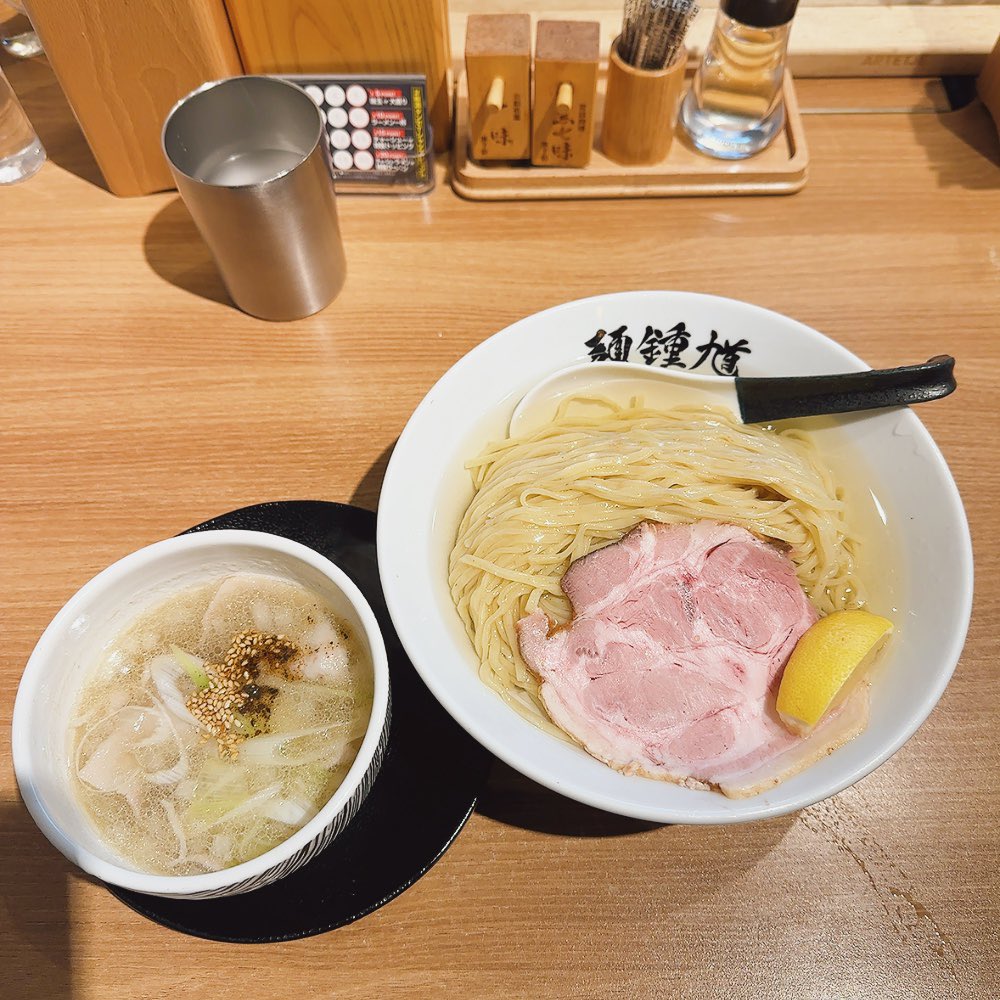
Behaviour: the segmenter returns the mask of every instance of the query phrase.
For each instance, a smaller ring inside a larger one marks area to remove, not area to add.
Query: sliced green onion
[[[204,668],[203,661],[176,645],[172,645],[171,650],[176,661],[180,664],[196,687],[200,690],[208,688],[211,678]]]

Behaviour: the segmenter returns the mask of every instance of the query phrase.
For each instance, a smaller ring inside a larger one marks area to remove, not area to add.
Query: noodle
[[[864,603],[854,572],[859,543],[847,527],[842,496],[805,433],[743,425],[725,410],[689,405],[662,411],[644,408],[639,399],[623,407],[603,397],[577,396],[562,402],[553,421],[530,435],[493,444],[469,464],[476,492],[464,515],[450,559],[449,582],[453,600],[480,659],[480,678],[534,724],[566,738],[548,719],[538,694],[539,683],[519,655],[516,621],[540,608],[558,625],[571,619],[572,609],[559,582],[572,561],[617,540],[642,521],[685,523],[706,519],[738,525],[787,547],[802,587],[822,615]]]

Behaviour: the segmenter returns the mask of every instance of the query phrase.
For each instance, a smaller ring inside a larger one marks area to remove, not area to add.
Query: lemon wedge
[[[778,692],[776,707],[782,722],[793,732],[803,735],[812,729],[826,713],[845,684],[870,657],[893,629],[892,623],[887,619],[863,610],[834,612],[814,623],[800,638],[787,662]]]

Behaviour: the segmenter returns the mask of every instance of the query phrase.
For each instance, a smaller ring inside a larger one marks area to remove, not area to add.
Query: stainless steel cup
[[[205,84],[178,102],[168,114],[162,132],[163,149],[182,198],[213,255],[232,299],[245,312],[267,320],[291,320],[311,315],[331,303],[343,286],[346,270],[322,114],[304,90],[282,80],[260,76],[242,76]]]

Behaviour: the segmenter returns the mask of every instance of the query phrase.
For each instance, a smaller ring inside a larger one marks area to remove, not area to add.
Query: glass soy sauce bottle
[[[740,159],[753,155],[766,147],[782,129],[785,115],[782,89],[787,43],[798,0],[723,0],[702,62],[682,106],[680,120],[696,148],[714,157],[725,159]]]

